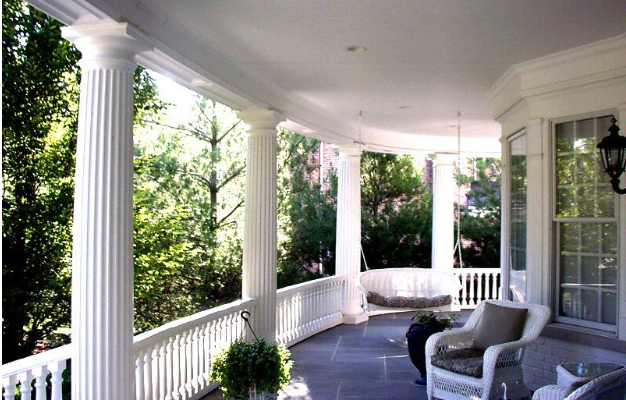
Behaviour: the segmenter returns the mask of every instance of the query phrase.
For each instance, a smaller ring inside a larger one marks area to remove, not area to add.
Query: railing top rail
[[[490,268],[491,267],[488,267],[484,268],[454,268],[452,271],[453,274],[470,273],[498,273],[502,272],[500,267],[496,267]]]
[[[2,376],[16,375],[22,372],[28,371],[40,366],[44,366],[54,361],[71,359],[73,348],[72,344],[67,344],[62,346],[52,349],[24,358],[7,363],[2,365]]]
[[[207,310],[173,321],[151,330],[135,336],[134,339],[134,350],[137,351],[177,334],[184,332],[201,324],[207,320],[216,319],[229,314],[237,310],[242,310],[255,304],[257,299],[249,298],[251,299],[240,300]]]
[[[345,280],[345,278],[341,276],[329,276],[331,277],[322,278],[290,286],[277,290],[277,298],[283,298],[285,297],[303,290],[318,286],[322,286],[328,284],[336,282],[341,282]]]

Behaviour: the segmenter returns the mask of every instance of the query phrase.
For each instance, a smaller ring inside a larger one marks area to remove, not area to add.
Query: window
[[[526,146],[526,134],[522,133],[512,137],[509,141],[509,158],[510,172],[509,176],[510,198],[509,210],[510,220],[508,264],[510,298],[517,301],[526,301],[526,229],[527,191]]]
[[[603,116],[553,124],[555,154],[554,211],[557,275],[557,321],[579,325],[612,332],[616,332],[617,315],[618,251],[618,196],[614,194],[599,162],[596,145],[602,137],[606,136],[612,115]]]

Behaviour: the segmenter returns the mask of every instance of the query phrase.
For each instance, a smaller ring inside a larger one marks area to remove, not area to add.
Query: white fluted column
[[[454,163],[457,158],[456,154],[437,153],[434,158],[433,187],[433,205],[432,228],[432,268],[445,271],[452,272],[454,265],[454,191],[456,186],[454,176]]]
[[[270,343],[275,342],[276,324],[277,256],[276,193],[277,186],[276,159],[276,128],[282,117],[274,111],[254,108],[250,108],[237,113],[250,127],[249,131],[246,173],[245,217],[242,282],[242,298],[258,298],[258,306],[252,318],[251,323],[257,335],[262,336]]]
[[[359,145],[351,143],[337,146],[339,154],[338,171],[337,222],[336,239],[336,275],[346,277],[343,310],[345,324],[357,324],[367,319],[361,307],[361,294],[356,288],[356,280],[360,271],[361,221],[360,162],[360,149]]]
[[[73,232],[72,313],[72,341],[74,348],[72,359],[72,398],[93,400],[130,399],[134,396],[133,383],[133,285],[132,246],[133,220],[132,216],[133,192],[133,72],[136,66],[135,57],[138,52],[148,49],[135,36],[128,24],[89,22],[64,28],[63,35],[74,43],[82,53],[80,64],[82,71],[79,109]]]

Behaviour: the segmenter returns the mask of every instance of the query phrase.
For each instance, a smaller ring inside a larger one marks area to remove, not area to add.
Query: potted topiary
[[[410,325],[406,335],[410,359],[414,365],[420,372],[420,377],[416,379],[415,383],[421,385],[426,385],[425,347],[426,342],[431,335],[453,327],[453,321],[457,318],[445,314],[441,317],[433,312],[424,313],[419,311],[412,319],[413,323]]]
[[[220,387],[225,398],[235,400],[265,400],[276,399],[278,390],[286,386],[290,379],[290,371],[293,362],[289,359],[290,353],[285,346],[268,343],[261,338],[251,342],[240,339],[232,343],[226,350],[215,357],[211,374],[211,381],[220,381]]]

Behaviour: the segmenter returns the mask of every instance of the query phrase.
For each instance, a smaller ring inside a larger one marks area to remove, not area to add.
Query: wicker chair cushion
[[[452,350],[446,353],[434,355],[431,358],[431,364],[446,370],[457,373],[478,378],[482,378],[483,374],[483,357],[484,351],[471,348],[463,348],[465,349]]]
[[[525,308],[519,308],[505,307],[490,303],[486,303],[479,323],[477,327],[474,341],[472,347],[475,349],[485,351],[489,346],[519,340],[522,335],[526,317],[528,310]]]
[[[375,292],[369,292],[367,296],[367,301],[372,304],[386,307],[403,308],[422,308],[441,307],[452,303],[452,296],[448,295],[441,295],[430,298],[426,297],[405,297],[399,296],[385,297]]]

